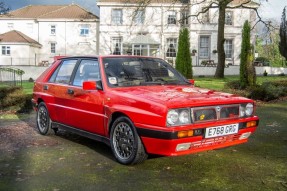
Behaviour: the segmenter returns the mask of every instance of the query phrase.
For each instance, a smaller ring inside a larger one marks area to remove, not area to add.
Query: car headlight
[[[242,104],[240,107],[240,117],[244,117],[247,116],[247,117],[252,115],[254,110],[254,107],[252,103],[247,103],[249,104]]]
[[[249,103],[248,103],[245,108],[245,112],[246,116],[251,116],[253,113],[253,108],[254,108],[253,104]]]
[[[167,123],[171,125],[175,125],[177,123],[178,119],[179,116],[178,111],[174,110],[170,110],[167,115]]]
[[[190,110],[191,109],[171,109],[173,110],[169,110],[167,114],[167,125],[170,126],[183,125],[191,123]]]

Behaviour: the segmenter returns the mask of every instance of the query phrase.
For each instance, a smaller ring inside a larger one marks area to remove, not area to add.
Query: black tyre
[[[54,133],[54,130],[52,128],[52,122],[49,116],[49,113],[45,103],[43,102],[42,102],[38,105],[37,116],[37,127],[40,133],[40,134],[45,135],[49,135]]]
[[[143,162],[148,156],[145,151],[144,147],[139,136],[138,135],[134,126],[130,119],[124,116],[122,116],[118,118],[113,122],[110,134],[110,138],[111,148],[116,159],[119,163],[127,165],[128,164],[134,164]]]

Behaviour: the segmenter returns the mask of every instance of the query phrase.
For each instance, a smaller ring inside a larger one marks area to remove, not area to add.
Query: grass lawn
[[[224,86],[227,82],[235,80],[239,80],[239,76],[227,76],[223,79],[216,79],[212,77],[205,77],[203,78],[199,77],[195,77],[195,85],[200,87],[209,89],[218,90],[223,90],[224,88]],[[257,76],[257,82],[258,84],[262,84],[263,82],[272,81],[276,81],[285,79],[286,81],[287,77],[287,76]]]

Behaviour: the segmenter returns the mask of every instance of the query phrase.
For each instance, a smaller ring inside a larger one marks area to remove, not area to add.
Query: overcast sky
[[[82,6],[86,9],[96,14],[97,15],[99,15],[99,11],[96,5],[96,0],[0,0],[0,1],[4,2],[7,6],[11,8],[12,10],[20,8],[27,5],[34,4],[69,4],[73,3],[73,2]],[[277,20],[280,21],[282,13],[284,6],[287,6],[287,0],[268,0],[268,2],[263,2],[259,10],[260,10],[260,14],[265,18],[272,18]]]

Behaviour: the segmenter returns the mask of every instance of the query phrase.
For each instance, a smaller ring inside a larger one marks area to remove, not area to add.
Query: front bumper
[[[209,150],[217,149],[231,146],[244,143],[248,141],[249,135],[254,133],[257,127],[259,121],[258,117],[253,117],[248,120],[240,123],[240,124],[245,123],[249,121],[257,121],[256,126],[242,128],[235,134],[218,137],[212,138],[204,138],[204,135],[195,136],[184,138],[177,138],[177,131],[156,133],[153,131],[138,128],[138,132],[145,147],[147,153],[160,155],[167,156],[175,156],[189,154]],[[186,148],[182,150],[180,149],[181,145],[185,146]],[[149,134],[146,132],[153,132]],[[205,129],[206,127],[200,127]]]

